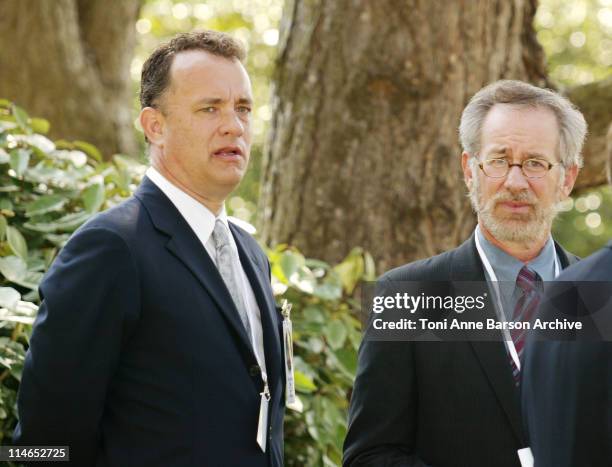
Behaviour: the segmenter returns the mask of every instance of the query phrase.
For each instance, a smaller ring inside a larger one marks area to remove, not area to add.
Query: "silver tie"
[[[229,291],[250,340],[252,339],[251,329],[243,297],[238,287],[238,273],[237,268],[239,264],[239,259],[235,252],[231,247],[229,240],[229,233],[227,228],[222,221],[217,219],[215,225],[212,235],[215,245],[217,263],[217,267]]]

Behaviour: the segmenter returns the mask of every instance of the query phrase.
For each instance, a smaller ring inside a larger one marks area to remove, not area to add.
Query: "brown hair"
[[[168,42],[157,47],[145,62],[142,69],[141,80],[140,100],[141,108],[156,106],[160,97],[168,87],[170,79],[170,69],[175,55],[180,52],[190,50],[201,50],[223,58],[236,59],[241,62],[246,58],[246,51],[240,42],[227,34],[211,30],[204,30],[187,33],[182,33],[176,36]]]

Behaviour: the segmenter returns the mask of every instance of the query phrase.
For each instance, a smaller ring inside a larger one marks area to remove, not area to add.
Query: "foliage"
[[[0,106],[0,442],[12,435],[16,419],[16,395],[30,331],[37,309],[38,296],[37,287],[44,273],[71,233],[96,212],[111,206],[130,194],[144,172],[144,166],[117,155],[112,163],[103,163],[96,148],[85,142],[51,141],[43,135],[49,130],[49,123],[43,119],[30,118],[24,110],[2,99]]]
[[[112,163],[102,163],[95,147],[82,142],[51,141],[42,134],[50,127],[46,121],[29,118],[24,110],[6,101],[0,101],[0,348],[0,443],[9,444],[17,418],[16,397],[27,346],[39,299],[36,290],[43,275],[70,234],[92,215],[117,203],[129,196],[143,175],[146,167],[117,155]],[[358,302],[352,298],[360,281],[374,278],[373,259],[359,249],[354,249],[343,262],[333,267],[323,262],[305,258],[297,251],[286,246],[280,246],[268,252],[272,270],[274,291],[278,299],[287,298],[293,305],[292,320],[294,325],[296,389],[304,408],[301,413],[288,410],[286,421],[286,465],[340,465],[341,449],[346,429],[348,396],[354,378],[360,334],[357,314]]]
[[[360,323],[356,316],[359,304],[352,296],[358,283],[363,279],[374,280],[374,264],[372,258],[357,247],[339,264],[333,267],[321,261],[306,259],[297,251],[282,245],[268,253],[271,264],[274,290],[293,304],[292,319],[294,326],[295,368],[296,390],[303,405],[301,414],[288,409],[285,424],[285,461],[288,466],[333,466],[341,464],[342,446],[345,435],[349,394],[354,380],[357,361],[357,350],[361,340]]]
[[[564,203],[565,212],[560,215],[555,225],[555,238],[574,253],[582,257],[586,257],[594,251],[598,249],[612,237],[612,187],[602,187],[589,190]]]
[[[565,86],[588,83],[606,78],[611,75],[612,57],[612,0],[540,0],[535,23],[538,33],[538,39],[546,52],[550,74],[554,81]]]

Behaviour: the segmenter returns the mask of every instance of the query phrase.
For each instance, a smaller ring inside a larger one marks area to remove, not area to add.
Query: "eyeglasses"
[[[478,165],[485,175],[491,178],[503,178],[507,176],[511,168],[512,167],[516,166],[520,167],[523,174],[526,178],[534,179],[543,178],[551,169],[553,167],[561,163],[552,163],[548,161],[534,158],[525,160],[521,163],[515,163],[511,164],[507,159],[501,158],[492,158],[479,163]]]

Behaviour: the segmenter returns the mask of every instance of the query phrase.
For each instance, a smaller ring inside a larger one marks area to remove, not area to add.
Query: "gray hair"
[[[581,151],[587,131],[587,125],[583,115],[568,99],[549,89],[543,89],[521,81],[513,80],[500,80],[483,88],[474,95],[463,111],[459,128],[460,140],[464,151],[473,156],[480,150],[481,130],[484,121],[490,109],[496,104],[509,104],[521,106],[540,107],[548,108],[555,114],[559,127],[559,152],[561,163],[566,168],[575,165],[582,167],[583,161]]]

